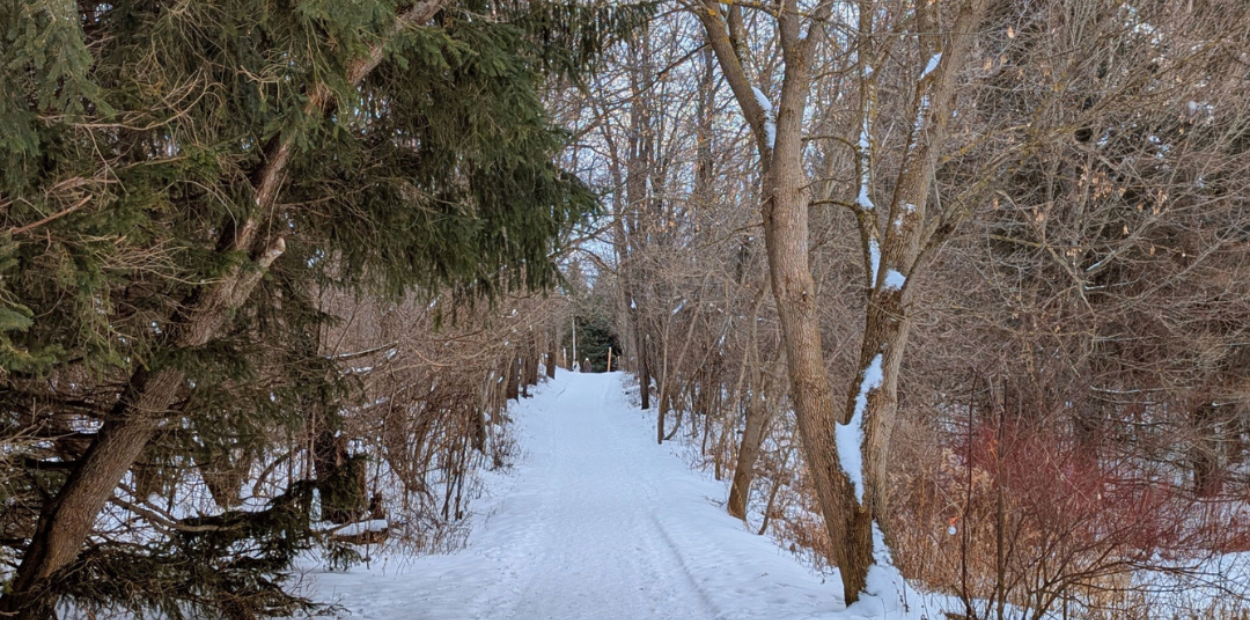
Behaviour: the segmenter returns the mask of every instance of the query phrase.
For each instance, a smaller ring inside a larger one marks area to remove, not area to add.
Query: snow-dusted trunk
[[[904,158],[883,229],[881,216],[872,200],[872,123],[875,112],[875,77],[872,67],[872,25],[878,8],[873,0],[861,1],[858,39],[862,109],[857,164],[860,181],[859,197],[852,206],[861,231],[868,282],[868,309],[858,377],[840,414],[824,367],[815,288],[808,257],[809,179],[803,164],[802,125],[811,75],[809,66],[831,5],[821,3],[811,15],[803,16],[793,0],[783,0],[775,16],[785,67],[780,101],[775,110],[765,94],[751,84],[732,40],[730,21],[716,2],[705,0],[697,12],[726,79],[754,135],[761,161],[764,229],[771,285],[777,306],[797,422],[806,459],[840,570],[847,604],[859,599],[874,559],[873,523],[884,504],[889,441],[896,417],[898,377],[907,338],[907,280],[920,261],[920,247],[935,237],[935,231],[926,228],[925,211],[934,164],[953,97],[955,77],[969,52],[975,29],[987,4],[986,0],[969,0],[961,4],[951,28],[942,28],[936,15],[937,8],[926,2],[916,2],[917,26],[925,65],[919,77],[913,104],[915,122],[902,154]],[[808,32],[802,33],[802,19],[810,21]]]
[[[897,415],[899,377],[909,332],[909,279],[922,268],[921,248],[940,242],[943,232],[925,225],[936,159],[944,144],[946,124],[953,105],[956,81],[969,55],[977,27],[988,3],[984,0],[970,0],[961,6],[948,35],[927,34],[919,37],[922,60],[912,102],[913,122],[884,223],[872,199],[872,124],[875,113],[875,80],[868,43],[872,38],[861,36],[861,131],[858,143],[859,195],[853,206],[859,222],[868,277],[865,328],[859,358],[859,379],[850,386],[839,432],[847,448],[858,442],[862,459],[852,458],[844,448],[841,455],[857,485],[856,497],[872,520],[885,511],[886,477],[890,439]],[[936,34],[938,24],[931,7],[920,4],[917,13],[919,31]],[[872,12],[861,8],[861,34],[872,32]]]
[[[803,185],[790,183],[787,175],[779,175],[782,179],[765,184],[773,192],[765,207],[765,235],[774,295],[776,300],[791,384],[791,394],[806,461],[814,483],[842,579],[846,602],[853,603],[864,588],[872,556],[871,517],[855,499],[853,483],[839,459],[839,446],[836,432],[838,420],[833,394],[823,362],[814,285],[807,262],[806,198],[796,195]]]
[[[763,201],[762,209],[771,286],[778,310],[795,412],[805,455],[843,581],[846,602],[854,602],[863,590],[872,558],[871,516],[856,502],[852,482],[839,461],[836,431],[838,415],[824,363],[818,316],[818,301],[809,263],[808,240],[808,179],[803,166],[802,124],[810,85],[810,63],[830,8],[828,2],[819,6],[807,33],[803,34],[800,13],[793,1],[785,1],[776,18],[786,67],[779,104],[774,110],[766,95],[751,85],[731,41],[726,19],[717,3],[705,2],[698,14],[726,78],[754,135],[761,158]]]

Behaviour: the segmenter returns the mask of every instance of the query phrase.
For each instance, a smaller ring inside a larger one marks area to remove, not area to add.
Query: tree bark
[[[733,46],[720,5],[705,1],[697,13],[707,32],[708,41],[756,139],[763,175],[763,217],[771,287],[777,305],[791,388],[791,394],[806,459],[833,548],[835,562],[840,568],[847,605],[854,602],[864,587],[872,556],[871,517],[855,500],[851,482],[838,461],[835,428],[837,420],[832,390],[824,366],[815,289],[808,258],[808,213],[807,180],[802,161],[802,124],[810,83],[810,62],[816,42],[823,38],[823,22],[831,8],[827,3],[818,6],[805,37],[801,31],[799,12],[793,0],[786,0],[776,16],[785,64],[781,97],[774,122],[760,103]]]
[[[347,438],[335,434],[327,424],[318,430],[314,443],[314,463],[317,485],[321,495],[321,519],[338,524],[352,522],[366,512],[368,506],[366,473],[362,457],[352,458],[348,452]]]
[[[846,603],[853,603],[865,586],[867,572],[872,560],[871,516],[855,499],[851,482],[838,461],[835,428],[838,421],[832,391],[823,362],[823,347],[819,330],[815,286],[809,265],[807,179],[802,162],[802,126],[810,79],[810,62],[816,41],[823,37],[823,16],[814,17],[807,36],[801,36],[798,9],[788,0],[778,14],[778,26],[785,63],[781,97],[771,137],[767,125],[769,117],[757,98],[732,47],[717,6],[709,3],[700,15],[709,32],[709,41],[756,136],[763,170],[763,215],[771,288],[777,305],[791,387],[791,394],[803,447],[842,579]]]
[[[732,516],[745,520],[750,488],[754,477],[754,465],[759,453],[759,446],[762,441],[768,410],[758,405],[762,395],[767,393],[770,382],[765,378],[759,385],[753,380],[746,388],[748,393],[746,417],[743,436],[739,446],[738,458],[734,471],[727,508]],[[747,351],[742,363],[735,392],[735,404],[732,410],[737,411],[747,366],[754,360],[757,376],[768,377],[759,371],[766,366],[760,362],[758,342],[758,313],[763,300],[763,289],[756,293],[749,318],[750,334]],[[716,475],[719,480],[719,467]]]
[[[505,390],[506,398],[510,400],[519,400],[520,396],[520,359],[515,352],[506,364],[506,388]]]
[[[557,359],[557,353],[559,346],[559,338],[554,334],[550,334],[548,338],[548,350],[546,356],[545,368],[546,376],[551,379],[554,379],[556,375]]]
[[[524,381],[529,386],[534,386],[538,384],[538,380],[539,374],[538,370],[540,353],[537,341],[532,337],[526,348],[525,365],[525,374]]]
[[[857,601],[873,559],[873,512],[884,503],[885,463],[897,405],[897,380],[907,336],[904,287],[883,286],[888,268],[908,277],[915,267],[934,161],[952,98],[954,77],[966,56],[986,0],[971,0],[963,5],[954,24],[946,56],[925,56],[938,66],[922,74],[913,105],[917,120],[915,135],[909,141],[887,221],[899,221],[880,235],[877,213],[867,199],[856,210],[865,246],[865,264],[870,275],[869,308],[861,354],[861,372],[842,415],[838,415],[824,365],[815,288],[808,257],[808,178],[803,165],[802,126],[810,82],[810,63],[830,10],[829,3],[818,5],[808,19],[808,32],[802,33],[801,13],[794,0],[783,0],[774,16],[785,65],[780,100],[773,119],[748,79],[719,3],[706,0],[696,11],[726,79],[754,135],[760,156],[765,240],[772,290],[777,305],[799,434],[843,582],[846,603]],[[863,422],[864,502],[857,500],[853,479],[843,469],[837,451],[837,425],[851,422],[860,392],[867,396]],[[869,127],[873,80],[860,64],[865,101],[859,163],[861,190],[870,190],[871,162]],[[869,49],[875,2],[864,0],[860,7],[859,45]],[[868,389],[867,367],[877,355],[883,356],[881,385]],[[922,52],[937,53],[940,47],[934,22],[920,37]],[[931,17],[932,8],[917,2],[918,19]],[[870,62],[871,56],[860,51],[860,63]]]
[[[92,530],[96,518],[118,484],[167,417],[170,407],[186,389],[186,374],[173,368],[150,370],[142,367],[131,376],[121,398],[110,412],[95,439],[55,497],[44,505],[34,535],[6,592],[0,596],[0,616],[24,620],[43,620],[52,615],[58,598],[51,587],[55,573],[73,562]],[[273,217],[280,188],[295,145],[295,135],[286,135],[269,145],[264,163],[253,176],[254,211],[238,227],[227,227],[218,248],[223,253],[246,252],[250,259],[197,291],[171,318],[164,345],[176,350],[190,350],[204,345],[216,338],[235,310],[244,304],[269,267],[285,250],[284,229],[263,226]],[[424,0],[398,15],[393,32],[430,20],[446,0]],[[348,67],[348,83],[356,85],[381,63],[386,42],[378,42],[365,57]],[[311,114],[323,113],[334,104],[331,91],[322,83],[312,88],[306,108]]]
[[[757,398],[751,398],[748,402],[748,409],[745,426],[728,500],[727,509],[730,515],[745,521],[750,489],[754,476],[754,465],[759,455],[766,415]]]
[[[897,178],[885,221],[889,224],[879,228],[875,208],[858,205],[856,212],[864,241],[866,262],[872,263],[871,244],[879,242],[879,265],[870,265],[865,328],[859,359],[861,379],[850,386],[841,422],[852,422],[860,393],[867,397],[863,420],[863,460],[864,508],[872,519],[886,511],[886,477],[890,440],[897,416],[899,374],[910,330],[909,292],[911,278],[919,272],[922,246],[940,241],[935,231],[926,228],[926,215],[937,156],[945,141],[945,130],[953,103],[957,78],[968,57],[988,1],[969,0],[960,6],[945,45],[936,34],[924,34],[920,37],[922,55],[929,65],[918,81],[911,108],[915,122]],[[881,378],[877,388],[864,392],[863,376],[876,356],[881,355]],[[867,80],[863,105],[865,129],[871,114],[873,82]],[[918,19],[924,23],[933,22],[932,6],[918,10]],[[936,26],[922,29],[923,33],[936,33]],[[861,172],[861,183],[869,179],[872,174]],[[871,164],[867,155],[861,161]]]

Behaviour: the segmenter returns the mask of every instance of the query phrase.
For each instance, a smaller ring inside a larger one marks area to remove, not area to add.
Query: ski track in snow
[[[765,536],[754,535],[719,506],[725,487],[690,469],[666,446],[656,445],[650,412],[641,412],[626,403],[621,374],[575,374],[564,371],[538,389],[536,396],[511,407],[518,440],[525,454],[508,474],[490,477],[490,495],[471,504],[476,511],[467,547],[449,555],[374,559],[370,568],[359,566],[346,573],[308,572],[310,595],[340,605],[343,617],[383,620],[478,618],[526,620],[557,619],[849,619],[864,617],[858,611],[877,617],[941,618],[940,612],[919,613],[914,599],[908,614],[895,603],[872,598],[845,610],[837,577],[822,580]]]

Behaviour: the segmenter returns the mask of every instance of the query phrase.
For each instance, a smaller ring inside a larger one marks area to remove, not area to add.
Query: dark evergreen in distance
[[[310,409],[334,413],[353,391],[309,345],[324,320],[309,297],[314,290],[340,287],[371,295],[445,291],[465,300],[557,283],[553,257],[562,233],[597,210],[596,194],[556,162],[567,136],[549,120],[540,96],[548,87],[589,76],[605,47],[645,22],[649,8],[512,0],[129,1],[7,0],[0,4],[0,439],[11,471],[0,478],[0,561],[13,565],[0,598],[0,616],[42,620],[64,599],[84,609],[127,609],[144,616],[250,618],[310,610],[312,603],[284,591],[284,570],[308,544],[313,481],[298,481],[263,509],[170,519],[126,505],[172,484],[167,472],[263,454],[276,429],[298,429]]]

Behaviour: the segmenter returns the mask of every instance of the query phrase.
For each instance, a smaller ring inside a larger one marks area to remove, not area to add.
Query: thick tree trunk
[[[43,620],[53,614],[57,595],[50,588],[53,575],[73,562],[93,528],[96,517],[164,420],[187,383],[183,372],[168,368],[151,371],[141,368],[130,377],[125,390],[81,460],[54,498],[44,505],[32,540],[6,592],[0,596],[0,616],[22,620]],[[248,298],[273,261],[286,250],[281,229],[269,230],[263,225],[271,218],[296,139],[292,134],[274,141],[266,151],[265,162],[253,177],[255,211],[237,227],[228,228],[219,247],[225,253],[246,252],[251,260],[234,268],[193,295],[171,319],[166,344],[173,349],[189,350],[214,340],[233,313]],[[446,0],[426,0],[406,9],[396,20],[394,32],[430,20]],[[357,84],[382,62],[385,45],[377,42],[365,57],[351,64],[346,77],[349,84]],[[332,106],[332,92],[322,84],[312,88],[307,105],[311,112],[323,111]]]
[[[367,485],[364,461],[358,457],[353,460],[348,451],[347,438],[337,433],[331,424],[322,416],[319,422],[314,440],[313,459],[317,486],[321,496],[321,519],[338,524],[352,522],[367,511]]]
[[[313,474],[320,497],[320,519],[338,524],[353,522],[367,510],[367,488],[364,461],[360,458],[352,459],[348,449],[348,437],[343,433],[344,421],[337,404],[327,389],[322,387],[300,397],[299,402],[307,417],[306,431],[311,437]],[[302,353],[310,357],[322,355],[322,334],[319,328],[305,340]]]
[[[818,304],[808,256],[808,212],[807,179],[802,167],[801,123],[808,89],[808,57],[789,53],[777,123],[775,152],[765,178],[764,228],[772,288],[778,310],[791,385],[791,393],[806,460],[814,481],[848,604],[858,599],[866,584],[867,573],[873,559],[872,516],[855,498],[852,482],[839,463],[836,435],[838,416],[823,359],[823,346],[819,329]]]
[[[862,128],[857,146],[861,196],[852,207],[858,216],[870,281],[866,329],[861,350],[861,372],[842,415],[838,415],[823,362],[815,287],[808,260],[808,179],[803,162],[802,126],[810,84],[810,63],[832,5],[821,4],[804,17],[794,0],[782,0],[775,15],[779,43],[786,64],[775,118],[766,95],[752,85],[735,46],[734,9],[726,17],[720,3],[705,0],[696,12],[707,33],[708,42],[755,138],[762,170],[763,219],[771,285],[777,306],[797,422],[803,449],[842,577],[846,603],[857,601],[873,559],[873,516],[884,503],[885,462],[897,404],[897,380],[908,333],[903,290],[919,259],[918,248],[926,234],[924,213],[934,164],[953,96],[955,82],[988,2],[971,0],[962,4],[951,28],[938,28],[935,12],[939,9],[924,2],[916,2],[917,33],[926,67],[920,75],[913,103],[915,126],[909,137],[884,233],[880,229],[881,215],[870,200],[872,168],[870,123],[874,113],[875,74],[871,70],[872,24],[879,7],[871,0],[860,2],[858,42],[863,99]],[[859,448],[864,465],[843,465],[838,453],[837,428],[856,417],[861,413],[864,436]],[[949,37],[945,51],[939,39]],[[862,485],[863,503],[856,495]]]
[[[778,310],[791,385],[791,393],[805,456],[815,487],[842,580],[845,600],[848,604],[855,601],[864,589],[873,554],[872,516],[856,499],[851,481],[840,465],[835,430],[839,422],[831,389],[823,362],[814,283],[808,267],[807,246],[807,205],[799,183],[794,182],[798,166],[788,162],[773,169],[777,171],[769,186],[771,197],[765,205],[765,240],[768,251],[773,290]]]
[[[32,540],[7,591],[0,599],[0,614],[25,619],[40,620],[49,616],[57,598],[47,590],[54,572],[72,563],[93,527],[95,519],[124,475],[133,465],[168,414],[170,406],[184,393],[187,377],[180,371],[167,368],[150,372],[144,368],[133,374],[122,397],[114,407],[82,459],[54,498],[44,506]],[[232,310],[240,306],[254,288],[266,268],[285,248],[282,237],[277,237],[267,242],[262,251],[253,253],[253,270],[240,267],[189,301],[185,312],[175,317],[168,332],[168,346],[175,349],[188,349],[206,344],[218,333]],[[257,227],[244,225],[243,231],[251,229],[252,234],[229,245],[253,245]],[[281,148],[271,161],[285,161]],[[258,194],[268,186],[261,184]]]
[[[794,406],[805,455],[843,581],[845,601],[849,604],[856,601],[866,582],[867,571],[872,561],[872,518],[856,501],[851,483],[838,461],[835,429],[838,421],[831,387],[824,367],[815,288],[808,259],[808,213],[807,180],[802,161],[802,122],[808,94],[811,58],[829,5],[821,5],[807,33],[802,33],[797,10],[788,2],[778,14],[778,26],[786,66],[775,121],[770,119],[749,81],[733,46],[719,5],[706,1],[698,15],[708,33],[708,40],[756,138],[763,174],[763,217],[771,286],[778,310]]]
[[[864,491],[863,502],[868,513],[874,516],[885,513],[885,487],[890,439],[897,417],[897,390],[901,364],[908,337],[909,325],[900,290],[888,290],[873,295],[867,311],[866,327],[860,354],[860,369],[868,369],[878,354],[882,356],[880,364],[881,372],[879,385],[865,394],[866,406],[863,415],[864,446],[862,452]],[[843,423],[851,422],[863,389],[863,372],[859,379],[851,385],[844,410]]]
[[[0,601],[0,617],[39,620],[50,617],[57,599],[47,593],[54,573],[74,561],[96,518],[125,472],[129,470],[159,426],[165,411],[183,389],[184,377],[181,372],[166,369],[150,375],[142,370],[134,376],[124,397],[115,407],[88,450],[55,498],[44,506],[31,541],[14,578]]]

